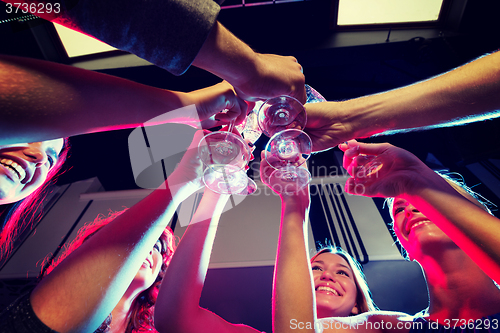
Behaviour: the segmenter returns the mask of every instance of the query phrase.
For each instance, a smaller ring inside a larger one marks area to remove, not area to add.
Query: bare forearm
[[[150,87],[120,78],[44,61],[16,57],[0,56],[0,109],[2,121],[0,125],[1,141],[4,144],[20,142],[32,142],[110,129],[134,127],[156,116],[178,108],[188,103],[187,94]]]
[[[278,247],[274,280],[273,311],[273,332],[293,332],[291,324],[291,320],[304,323],[308,322],[313,324],[315,319],[315,311],[311,273],[308,258],[305,241],[305,225],[304,220],[307,215],[308,209],[300,209],[293,202],[284,200],[282,208],[282,219],[280,236]]]
[[[340,106],[352,115],[351,121],[354,128],[355,137],[367,137],[379,133],[387,131],[427,127],[452,126],[459,123],[452,122],[460,118],[465,123],[480,120],[483,115],[487,114],[491,117],[499,117],[500,101],[500,51],[481,58],[440,76],[402,88],[379,94],[342,102]]]
[[[473,203],[458,192],[439,176],[429,169],[427,173],[423,172],[420,176],[422,180],[427,179],[426,185],[407,194],[404,197],[441,229],[471,258],[496,282],[500,277],[500,220],[486,212],[477,202]]]
[[[257,99],[265,99],[281,95],[288,95],[296,98],[304,104],[306,100],[304,83],[305,79],[302,73],[302,68],[294,57],[271,54],[265,54],[254,52],[250,47],[240,40],[218,22],[216,22],[203,46],[192,64],[216,75],[232,84],[239,96],[248,100]]]
[[[217,21],[193,63],[194,66],[204,69],[224,79],[235,86],[245,82],[255,69],[253,65],[257,56],[255,52],[247,45],[236,37],[221,24]]]
[[[177,249],[164,279],[169,282],[162,285],[155,307],[155,326],[159,332],[195,332],[208,323],[201,322],[201,313],[205,311],[198,306],[201,295],[220,216],[229,196],[221,196],[210,191],[206,190],[197,210]]]
[[[31,301],[37,317],[54,330],[61,332],[74,331],[94,331],[113,309],[125,292],[146,257],[174,214],[179,202],[185,195],[180,191],[168,190],[157,190],[137,204],[116,218],[91,237],[65,259],[36,287],[31,296]]]

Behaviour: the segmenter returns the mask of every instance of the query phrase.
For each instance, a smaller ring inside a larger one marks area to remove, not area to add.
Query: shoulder
[[[0,332],[37,333],[56,333],[40,321],[33,311],[30,301],[30,294],[28,293],[19,298],[0,313]]]

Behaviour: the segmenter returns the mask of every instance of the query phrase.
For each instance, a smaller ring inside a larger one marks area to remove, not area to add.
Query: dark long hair
[[[69,154],[69,148],[70,146],[68,138],[65,138],[62,150],[59,154],[57,162],[48,172],[46,181],[32,193],[25,198],[17,202],[0,206],[0,221],[4,221],[1,225],[3,225],[0,234],[0,259],[7,256],[13,248],[13,244],[16,239],[28,226],[41,217],[41,209],[43,201],[46,196],[50,191],[51,187],[56,181],[59,175],[63,165]]]
[[[146,331],[150,332],[155,331],[153,322],[154,308],[159,290],[159,288],[176,247],[175,242],[175,237],[169,227],[166,227],[159,239],[162,245],[161,253],[163,260],[162,266],[154,283],[147,289],[141,292],[134,300],[128,314],[126,333],[133,333]],[[59,258],[48,265],[48,268],[42,273],[44,276],[48,274],[63,260],[71,253],[102,228],[128,209],[127,208],[121,211],[111,212],[108,216],[100,215],[92,222],[87,224],[79,230],[75,240],[69,244]],[[100,332],[106,332],[106,328],[111,321],[111,314],[99,329]]]

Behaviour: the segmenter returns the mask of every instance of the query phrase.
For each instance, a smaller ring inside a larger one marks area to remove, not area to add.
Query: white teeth
[[[337,296],[339,296],[339,294],[335,289],[325,286],[321,286],[317,288],[317,291],[326,291],[332,293]]]
[[[412,229],[416,227],[425,223],[429,222],[428,220],[424,220],[419,222],[418,222],[412,225],[411,228]]]
[[[12,160],[3,158],[3,159],[0,160],[0,164],[4,165],[4,166],[8,167],[14,171],[16,171],[15,172],[21,181],[25,179],[26,174],[25,170],[18,164]]]

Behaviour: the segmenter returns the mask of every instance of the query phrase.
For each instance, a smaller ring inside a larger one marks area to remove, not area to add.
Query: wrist
[[[416,176],[412,177],[412,181],[407,183],[406,187],[403,194],[400,196],[411,202],[411,198],[422,197],[427,190],[440,190],[438,191],[446,190],[449,186],[445,179],[443,178],[434,171],[422,163],[422,167],[414,171]]]
[[[195,182],[178,180],[173,173],[167,180],[165,183],[167,185],[172,197],[172,200],[178,204],[179,204],[185,200],[190,196],[196,192],[201,188],[200,185]]]
[[[286,196],[288,195],[282,195],[282,201],[283,213],[288,214],[292,213],[301,215],[305,216],[308,214],[310,202],[309,197],[305,198],[300,198],[296,195]]]
[[[383,111],[382,102],[377,95],[364,97],[354,99],[342,102],[340,102],[340,107],[343,112],[345,119],[343,123],[352,134],[352,138],[366,138],[384,131],[395,126],[394,122]]]

